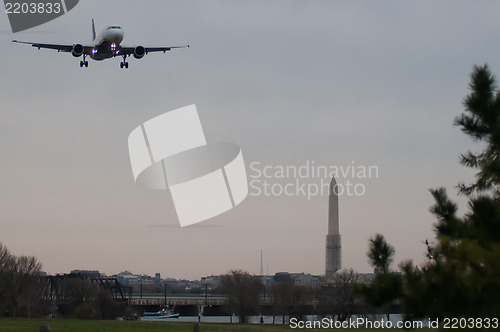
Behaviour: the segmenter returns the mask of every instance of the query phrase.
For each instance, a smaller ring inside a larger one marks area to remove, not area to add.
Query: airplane
[[[132,55],[137,59],[141,59],[150,52],[166,52],[176,48],[189,48],[189,45],[181,46],[159,47],[129,46],[122,46],[121,43],[124,37],[124,30],[119,26],[107,26],[96,38],[96,33],[94,21],[92,19],[92,36],[93,44],[89,45],[75,44],[51,44],[37,43],[14,40],[11,42],[18,43],[29,44],[39,49],[43,48],[56,50],[59,52],[70,52],[75,57],[83,56],[83,59],[80,63],[80,67],[88,67],[88,61],[85,60],[87,56],[94,60],[99,61],[120,56],[124,59],[120,64],[120,68],[129,68],[129,63],[125,60]]]

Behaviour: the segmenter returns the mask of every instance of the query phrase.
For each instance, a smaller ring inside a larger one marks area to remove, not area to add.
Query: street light
[[[202,284],[204,284],[205,288],[205,299],[207,299],[207,289],[208,285],[207,282],[206,277],[202,277],[201,280],[202,278]]]
[[[167,284],[165,281],[164,288],[164,304],[166,308],[167,305]]]

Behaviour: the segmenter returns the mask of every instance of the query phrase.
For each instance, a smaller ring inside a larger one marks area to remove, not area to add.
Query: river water
[[[170,322],[193,322],[220,323],[238,323],[239,321],[237,316],[192,316],[182,316],[178,318],[165,319],[161,321]],[[395,325],[399,322],[403,320],[403,316],[398,314],[391,314],[390,317],[390,322]],[[304,317],[304,321],[317,321],[321,320],[321,317],[314,315],[308,315]],[[254,324],[259,324],[261,316],[249,316],[249,323]],[[269,316],[265,315],[267,316],[262,316],[264,320],[264,324],[273,324],[273,316]],[[374,321],[382,321],[387,319],[385,315],[379,315],[377,316],[373,316],[370,318]],[[282,324],[282,316],[274,316],[274,324]],[[289,326],[289,319],[287,315],[285,319],[285,324]],[[358,317],[354,316],[350,319],[354,320]],[[427,325],[425,321],[423,321],[423,326]]]

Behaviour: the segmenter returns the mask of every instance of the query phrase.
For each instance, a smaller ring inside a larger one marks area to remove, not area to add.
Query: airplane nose
[[[116,29],[118,30],[113,31],[111,36],[110,36],[113,42],[117,44],[121,43],[122,40],[124,35],[123,30],[119,29],[121,30]]]

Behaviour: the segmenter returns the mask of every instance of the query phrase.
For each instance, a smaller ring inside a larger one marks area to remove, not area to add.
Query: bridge
[[[231,315],[226,305],[228,299],[224,296],[165,296],[157,295],[152,295],[134,296],[128,297],[128,304],[139,312],[146,311],[153,311],[158,310],[162,307],[173,307],[175,312],[183,316],[196,316],[199,314],[206,316]],[[274,311],[274,301],[270,298],[261,298],[259,301],[259,312],[265,315],[272,315]],[[297,303],[308,312],[313,313],[316,305],[317,300],[305,299]]]
[[[129,305],[138,306],[166,306],[164,305],[173,306],[223,306],[226,302],[227,297],[221,296],[209,296],[205,297],[201,296],[170,296],[152,295],[142,296],[143,297],[135,296],[129,297],[128,300]],[[260,299],[260,305],[273,305],[273,300],[268,298],[266,299]]]
[[[116,278],[107,278],[69,274],[69,275],[44,276],[46,286],[43,299],[56,303],[60,312],[64,313],[74,301],[80,302],[91,301],[93,292],[87,292],[92,288],[107,292],[118,302],[133,307],[135,311],[141,313],[145,311],[156,311],[163,307],[173,307],[175,312],[183,316],[195,316],[202,314],[207,316],[216,315],[231,315],[226,305],[228,299],[224,296],[207,294],[203,295],[171,295],[164,293],[133,295],[130,288],[123,288]],[[293,304],[301,307],[303,312],[314,313],[318,302],[316,298],[304,298]],[[275,302],[272,298],[261,297],[259,301],[259,312],[263,314],[273,314]],[[390,307],[390,313],[401,313],[401,308],[398,302]]]

